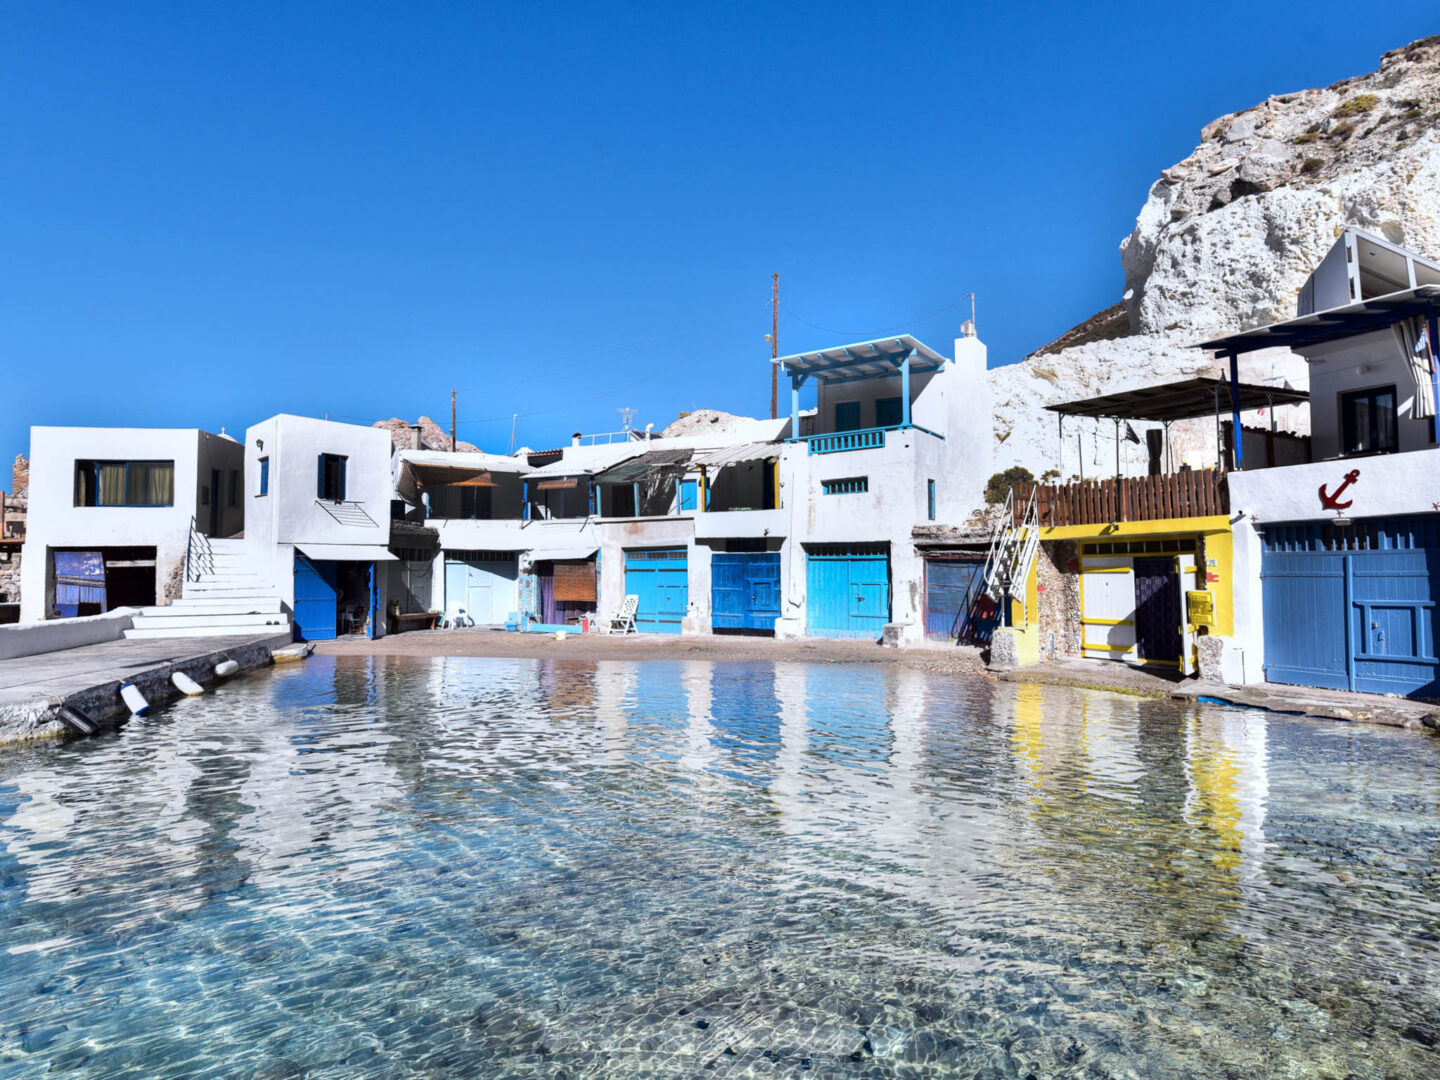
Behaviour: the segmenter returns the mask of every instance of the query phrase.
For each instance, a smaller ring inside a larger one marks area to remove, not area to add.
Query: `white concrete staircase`
[[[193,556],[181,597],[168,606],[145,607],[133,617],[133,628],[125,631],[126,638],[206,637],[204,636],[290,634],[291,622],[278,595],[254,565],[245,540],[201,539],[204,550]]]

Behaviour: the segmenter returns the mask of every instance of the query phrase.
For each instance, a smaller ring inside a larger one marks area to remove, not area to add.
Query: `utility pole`
[[[772,331],[769,335],[772,347],[770,418],[776,420],[778,413],[778,348],[778,272],[772,275]]]
[[[452,389],[452,412],[451,437],[451,453],[455,452],[457,443],[456,436],[456,391]]]

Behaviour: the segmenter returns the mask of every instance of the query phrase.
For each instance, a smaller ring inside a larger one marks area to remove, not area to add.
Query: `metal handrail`
[[[190,520],[186,554],[185,580],[199,582],[203,573],[214,574],[215,569],[213,550],[208,538],[198,530],[193,514]]]

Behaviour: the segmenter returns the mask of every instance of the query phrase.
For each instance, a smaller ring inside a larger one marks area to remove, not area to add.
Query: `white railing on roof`
[[[571,445],[607,445],[619,442],[626,442],[634,440],[648,440],[650,432],[633,429],[628,429],[617,432],[610,432],[587,434],[581,434],[577,436],[578,442]]]

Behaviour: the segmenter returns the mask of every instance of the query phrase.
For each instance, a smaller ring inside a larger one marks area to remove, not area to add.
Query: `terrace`
[[[928,436],[943,440],[943,434],[916,423],[911,411],[933,375],[944,368],[947,359],[909,335],[903,335],[787,356],[776,361],[790,378],[792,394],[792,442],[805,442],[811,455],[884,448],[888,432],[914,428]],[[800,433],[800,391],[806,382],[813,380],[817,387],[816,430],[807,436]]]

